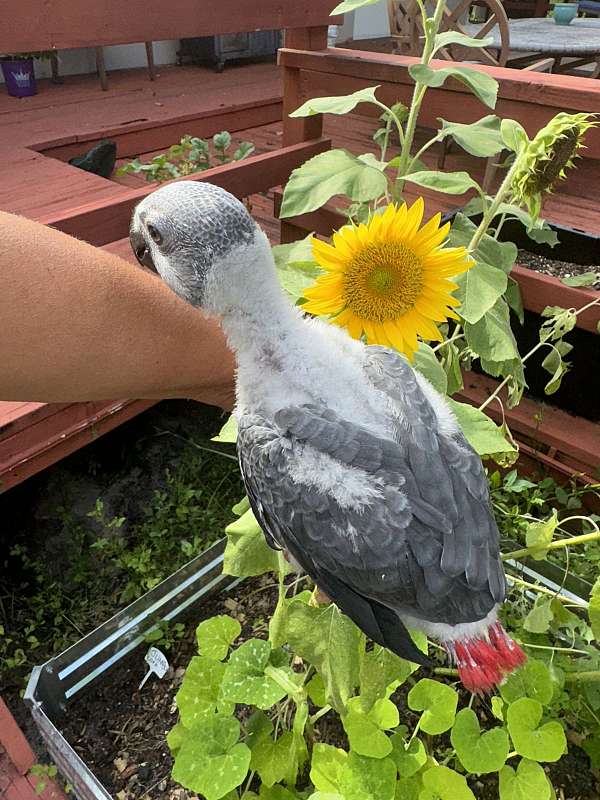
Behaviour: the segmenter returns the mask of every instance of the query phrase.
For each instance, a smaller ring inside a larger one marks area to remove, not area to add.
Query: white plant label
[[[145,656],[145,660],[149,667],[147,672],[139,685],[138,689],[140,691],[152,673],[156,674],[161,680],[166,673],[169,667],[168,661],[164,654],[157,648],[151,645]]]

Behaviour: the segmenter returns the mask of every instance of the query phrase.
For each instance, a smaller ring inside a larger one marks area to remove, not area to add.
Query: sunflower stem
[[[520,164],[521,158],[517,155],[514,161],[501,184],[492,202],[488,208],[483,211],[483,217],[470,242],[467,249],[469,253],[473,253],[476,249],[480,241],[487,231],[491,222],[496,215],[504,199],[510,190],[513,178],[516,171]]]
[[[600,531],[596,531],[589,533],[580,535],[555,541],[544,547],[544,550],[556,550],[571,546],[599,540],[600,538]],[[535,546],[533,547],[528,547],[506,553],[501,555],[502,561],[518,559],[532,554],[541,549]]]
[[[400,199],[404,186],[404,178],[407,173],[418,118],[423,100],[428,87],[416,80],[406,124],[394,192],[396,201]],[[425,41],[421,64],[428,65],[432,58],[434,53],[435,35],[437,35],[445,7],[445,0],[437,0],[436,7],[432,18],[426,18],[424,5],[419,3],[424,22]]]
[[[453,333],[451,337],[445,340],[432,348],[432,352],[436,352],[442,348],[448,345],[458,339],[464,337],[464,333],[462,331],[462,325],[457,324]]]

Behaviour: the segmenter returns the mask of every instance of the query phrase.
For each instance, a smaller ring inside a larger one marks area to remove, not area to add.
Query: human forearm
[[[33,222],[0,212],[0,399],[60,402],[96,399],[186,397],[229,408],[233,401],[233,360],[219,326],[176,297],[158,277],[101,250]]]

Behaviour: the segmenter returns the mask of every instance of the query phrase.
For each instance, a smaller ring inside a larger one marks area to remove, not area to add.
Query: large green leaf
[[[600,576],[594,584],[594,585],[590,594],[589,609],[588,611],[590,623],[596,641],[600,642]]]
[[[528,697],[537,701],[546,706],[551,702],[553,694],[553,682],[548,668],[541,660],[529,658],[526,664],[518,670],[507,677],[505,681],[500,685],[499,690],[502,697],[507,703],[511,703],[523,697]]]
[[[221,686],[227,665],[205,656],[194,656],[189,663],[181,686],[176,694],[176,702],[179,710],[182,723],[189,729],[195,727],[202,718],[214,714],[218,707],[222,711],[231,710],[232,706],[227,704],[222,697]]]
[[[205,719],[195,728],[193,736],[188,736],[179,749],[176,755],[172,773],[174,780],[196,793],[201,794],[208,800],[218,800],[241,784],[247,775],[251,752],[245,743],[239,743],[240,725],[235,718],[216,715]]]
[[[447,47],[453,44],[471,48],[482,48],[487,47],[493,43],[493,38],[476,39],[460,32],[451,30],[442,33],[438,33],[435,37],[434,44],[434,53],[442,48]]]
[[[287,640],[293,652],[311,663],[321,675],[324,683],[328,701],[339,711],[343,710],[348,699],[359,682],[358,665],[359,646],[362,640],[362,634],[350,619],[341,613],[333,603],[327,606],[309,606],[304,598],[299,597],[290,603],[286,622],[286,630]]]
[[[251,510],[249,510],[225,528],[227,536],[227,542],[224,554],[223,572],[227,574],[242,577],[256,576],[268,571],[276,571],[278,567],[278,554],[267,545],[262,531]]]
[[[504,146],[516,153],[520,151],[529,142],[528,137],[526,132],[522,125],[516,121],[509,118],[504,118],[501,123],[501,135]]]
[[[282,287],[294,303],[304,294],[304,290],[309,286],[313,285],[316,279],[322,272],[312,253],[312,234],[304,239],[290,244],[275,245],[272,249],[278,278]]]
[[[499,800],[550,800],[551,794],[551,788],[545,773],[540,764],[523,758],[519,763],[516,771],[509,766],[502,767],[499,777]]]
[[[348,95],[313,98],[307,101],[288,116],[293,117],[306,117],[318,114],[328,113],[332,114],[341,115],[348,113],[354,109],[359,103],[368,102],[372,103],[376,101],[375,93],[379,86],[365,88]]]
[[[463,766],[467,772],[480,774],[499,771],[505,764],[509,751],[509,742],[507,732],[502,728],[497,727],[487,731],[482,734],[477,716],[471,708],[464,708],[457,714],[451,734],[451,742]]]
[[[241,626],[238,620],[232,618],[226,615],[217,615],[200,623],[196,631],[196,635],[200,654],[219,661],[224,659],[229,651],[229,647],[232,643],[241,633]]]
[[[440,765],[436,765],[423,772],[421,777],[424,789],[419,793],[419,800],[477,800],[467,784],[466,778],[448,767]]]
[[[523,628],[527,631],[541,634],[546,633],[549,629],[553,619],[552,602],[552,598],[548,597],[538,596],[533,607],[528,613],[523,621]]]
[[[559,525],[559,521],[556,509],[553,509],[551,516],[545,521],[528,522],[526,532],[526,545],[531,551],[531,556],[536,560],[542,560],[546,557],[549,546],[553,540],[554,534]]]
[[[410,777],[420,770],[427,760],[427,753],[422,741],[417,737],[413,738],[408,745],[406,741],[406,736],[407,730],[406,726],[401,726],[398,732],[394,733],[391,738],[393,749],[391,756],[395,763],[401,777]]]
[[[281,781],[293,785],[296,781],[299,769],[306,757],[306,750],[304,739],[291,731],[286,731],[275,741],[269,736],[261,738],[252,749],[250,767],[256,771],[265,785],[269,787]]]
[[[453,280],[459,285],[454,294],[462,302],[458,310],[463,319],[472,324],[477,323],[495,304],[505,291],[507,287],[507,276],[502,270],[484,262],[478,261],[474,267],[458,275]]]
[[[395,764],[390,758],[378,759],[367,758],[354,753],[350,752],[340,772],[339,784],[341,793],[346,800],[393,800],[395,794],[396,776],[397,772]]]
[[[421,711],[420,729],[429,734],[436,735],[444,732],[450,729],[454,722],[458,698],[458,694],[452,687],[434,680],[423,678],[412,687],[407,697],[408,706],[414,711]]]
[[[447,401],[457,418],[464,435],[475,450],[480,456],[502,453],[515,452],[515,448],[507,440],[502,433],[500,428],[483,412],[473,406],[448,399]]]
[[[441,137],[451,136],[464,150],[477,157],[490,157],[500,152],[504,147],[500,131],[500,119],[494,115],[488,115],[474,123],[466,124],[441,120],[442,126],[440,133]]]
[[[420,341],[418,350],[415,354],[413,366],[442,394],[445,395],[447,390],[447,376],[442,366],[438,360],[432,348],[427,343]]]
[[[346,751],[323,743],[316,743],[313,748],[311,764],[310,778],[315,787],[322,792],[333,793],[339,791],[341,773],[346,763],[348,755]]]
[[[471,189],[481,192],[481,188],[477,182],[472,179],[468,173],[463,172],[418,171],[404,176],[405,180],[423,187],[443,193],[455,195],[459,195],[463,194]]]
[[[485,73],[481,72],[474,68],[454,66],[435,69],[425,64],[416,64],[409,67],[409,73],[414,80],[431,88],[440,88],[450,76],[465,85],[489,108],[494,109],[496,104],[498,88],[497,81]],[[460,102],[460,96],[457,96],[457,102]]]
[[[237,422],[232,413],[216,437],[212,437],[211,441],[223,443],[235,443],[237,440]]]
[[[222,682],[221,689],[225,699],[235,703],[243,703],[247,705],[254,705],[261,709],[267,709],[286,695],[286,691],[275,681],[265,673],[265,668],[268,664],[271,651],[271,646],[269,642],[257,639],[250,639],[244,643],[231,654]]]
[[[389,697],[397,687],[403,684],[411,674],[418,669],[419,665],[401,658],[385,648],[376,645],[372,650],[363,653],[360,666],[360,697],[364,710],[368,711],[378,699]],[[423,635],[413,631],[412,636],[418,647],[427,653],[427,640]]]
[[[300,167],[293,171],[285,188],[280,216],[284,218],[312,211],[322,206],[334,195],[344,195],[357,202],[366,202],[377,198],[383,194],[387,187],[387,179],[381,171],[366,164],[346,150],[337,149],[316,155]]]
[[[336,6],[331,13],[331,16],[340,14],[344,14],[355,10],[364,7],[376,4],[381,0],[342,0],[344,1]]]
[[[520,698],[509,705],[506,715],[507,725],[515,750],[524,757],[537,761],[546,761],[551,762],[558,761],[567,748],[565,733],[559,721],[551,721],[540,725],[544,707],[537,701],[529,698]]]
[[[384,758],[392,752],[392,744],[390,739],[384,731],[397,727],[399,723],[398,709],[388,698],[382,698],[376,701],[367,712],[363,708],[360,697],[355,697],[348,700],[346,713],[343,718],[343,724],[352,750],[360,755],[375,758]]]
[[[503,298],[499,298],[491,309],[487,311],[484,316],[475,323],[465,322],[464,328],[467,343],[471,349],[483,359],[495,362],[511,361],[519,358],[517,346],[510,324],[509,307]]]

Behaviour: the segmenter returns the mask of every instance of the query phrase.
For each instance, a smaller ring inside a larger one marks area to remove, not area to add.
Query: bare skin
[[[104,399],[189,398],[230,410],[234,399],[234,362],[218,323],[205,319],[201,313],[175,296],[156,275],[90,245],[29,220],[0,211],[0,399],[14,401],[69,402]]]

